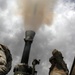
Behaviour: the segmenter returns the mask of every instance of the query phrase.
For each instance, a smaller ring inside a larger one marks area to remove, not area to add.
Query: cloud
[[[64,2],[73,2],[74,4],[75,0],[61,0]]]
[[[7,5],[7,0],[0,0],[0,9],[4,10],[4,8],[5,10],[7,6],[6,3]]]
[[[72,64],[73,63],[69,61],[73,61],[75,53],[75,45],[74,47],[75,43],[74,39],[75,35],[75,31],[74,33],[75,27],[75,11],[70,7],[71,3],[67,3],[66,5],[61,1],[59,1],[58,4],[57,8],[55,8],[55,14],[56,14],[53,24],[50,28],[46,26],[42,26],[38,31],[36,34],[35,38],[34,39],[31,50],[29,63],[31,66],[31,62],[32,62],[34,58],[41,59],[40,65],[35,68],[38,70],[38,75],[43,75],[48,74],[48,70],[50,66],[49,59],[50,58],[52,54],[51,55],[52,50],[56,48],[57,49],[61,51],[63,53],[65,61],[66,61],[70,70]],[[13,66],[20,62],[21,56],[22,56],[22,52],[24,47],[24,40],[23,40],[25,36],[23,35],[25,35],[23,27],[22,19],[14,14],[12,8],[13,10],[15,6],[14,4],[14,0],[7,0],[7,2],[4,2],[3,1],[5,0],[0,0],[4,3],[3,4],[3,5],[0,6],[1,10],[0,8],[0,43],[7,45],[11,51],[13,58]],[[4,5],[8,7],[5,7],[3,11],[2,9]],[[8,75],[13,74],[12,71]],[[72,7],[74,7],[73,5]]]

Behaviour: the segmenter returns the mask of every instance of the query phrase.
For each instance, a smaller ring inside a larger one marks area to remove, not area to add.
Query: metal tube
[[[26,31],[25,36],[26,36],[25,40],[25,44],[23,53],[22,57],[21,62],[22,63],[28,64],[29,57],[31,45],[33,41],[34,35],[35,37],[35,32],[33,31]]]

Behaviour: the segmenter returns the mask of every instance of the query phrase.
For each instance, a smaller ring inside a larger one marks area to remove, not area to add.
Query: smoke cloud
[[[22,14],[25,24],[25,29],[28,30],[32,30],[36,31],[41,25],[45,24],[50,25],[52,23],[53,17],[53,11],[55,4],[57,0],[19,0],[19,4]]]

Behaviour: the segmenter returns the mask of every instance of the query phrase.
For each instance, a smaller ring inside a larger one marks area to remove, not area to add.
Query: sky
[[[29,65],[31,65],[31,64],[33,60],[33,59],[38,58],[36,59],[41,59],[40,65],[36,66],[36,70],[38,71],[37,75],[47,75],[49,70],[50,65],[49,60],[49,58],[53,55],[50,53],[54,50],[52,49],[57,49],[62,52],[62,53],[64,57],[64,59],[68,66],[69,70],[70,70],[72,65],[75,53],[75,31],[74,33],[75,29],[75,0],[58,0],[58,1],[55,7],[54,12],[55,14],[53,22],[51,26],[44,25],[40,27],[38,31],[37,32],[32,45],[30,54]],[[0,43],[6,45],[10,50],[12,54],[13,59],[12,68],[12,69],[8,75],[12,75],[14,74],[13,71],[14,66],[20,62],[24,46],[24,40],[23,40],[25,36],[25,32],[23,24],[23,20],[21,16],[18,16],[16,12],[17,12],[17,8],[18,8],[16,1],[17,0],[0,0]]]

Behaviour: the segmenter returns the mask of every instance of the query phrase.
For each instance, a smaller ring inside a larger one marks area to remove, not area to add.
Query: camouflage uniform
[[[2,52],[3,54],[2,56],[0,55],[0,59],[1,59],[1,57],[3,58],[2,61],[0,61],[0,75],[6,75],[10,70],[11,69],[11,65],[12,65],[12,57],[10,52],[9,49],[7,47],[1,44],[0,44],[0,52]],[[1,53],[0,54],[1,54]]]

